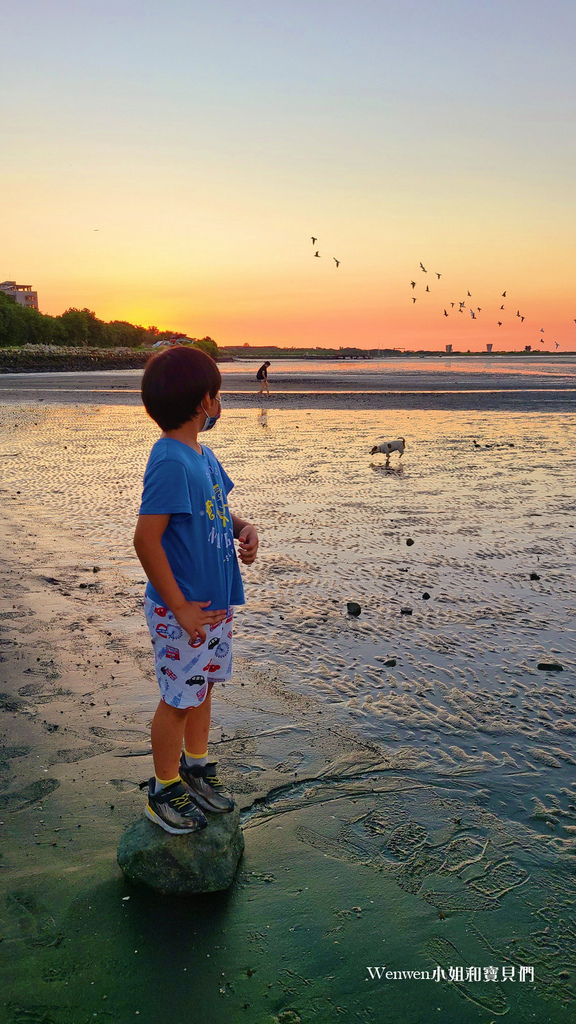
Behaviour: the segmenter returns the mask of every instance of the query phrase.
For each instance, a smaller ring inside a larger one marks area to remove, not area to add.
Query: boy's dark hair
[[[207,392],[213,399],[221,388],[221,374],[214,360],[201,350],[179,345],[162,351],[151,358],[146,365],[142,379],[141,392],[143,403],[150,417],[165,431],[178,429],[199,411],[200,403]]]

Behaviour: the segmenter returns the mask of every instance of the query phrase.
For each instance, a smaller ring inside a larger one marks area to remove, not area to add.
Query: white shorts
[[[206,640],[192,639],[177,622],[173,614],[166,608],[145,597],[145,615],[154,650],[155,668],[162,699],[172,707],[189,708],[200,706],[206,697],[210,682],[226,682],[232,674],[232,634],[233,614],[231,609],[226,618],[216,625],[205,626]]]

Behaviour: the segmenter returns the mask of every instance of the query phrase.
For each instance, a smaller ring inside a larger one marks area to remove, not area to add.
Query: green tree
[[[209,337],[207,337],[200,339],[194,339],[193,345],[216,360],[218,357],[218,347],[215,341]]]

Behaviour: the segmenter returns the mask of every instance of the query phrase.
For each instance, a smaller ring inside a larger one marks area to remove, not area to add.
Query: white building
[[[13,298],[20,304],[26,307],[38,309],[38,301],[37,292],[32,290],[32,285],[22,285],[18,284],[14,281],[5,281],[0,283],[0,290]]]

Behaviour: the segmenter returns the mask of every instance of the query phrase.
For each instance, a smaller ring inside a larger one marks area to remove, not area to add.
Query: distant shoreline
[[[154,350],[150,349],[108,348],[64,348],[60,350],[54,346],[27,346],[23,347],[0,348],[0,375],[10,373],[75,372],[111,370],[143,369]],[[272,360],[318,362],[340,362],[344,365],[355,365],[392,359],[401,363],[408,360],[429,358],[446,359],[456,358],[470,360],[504,357],[529,359],[533,358],[554,360],[568,356],[576,355],[576,351],[564,352],[521,351],[473,352],[414,351],[401,353],[396,350],[382,350],[382,355],[375,354],[376,350],[368,350],[366,355],[346,355],[327,348],[325,354],[317,351],[290,349],[284,351],[272,348],[250,349],[240,354],[223,347],[220,351],[218,362],[233,362],[241,364],[267,358]]]

